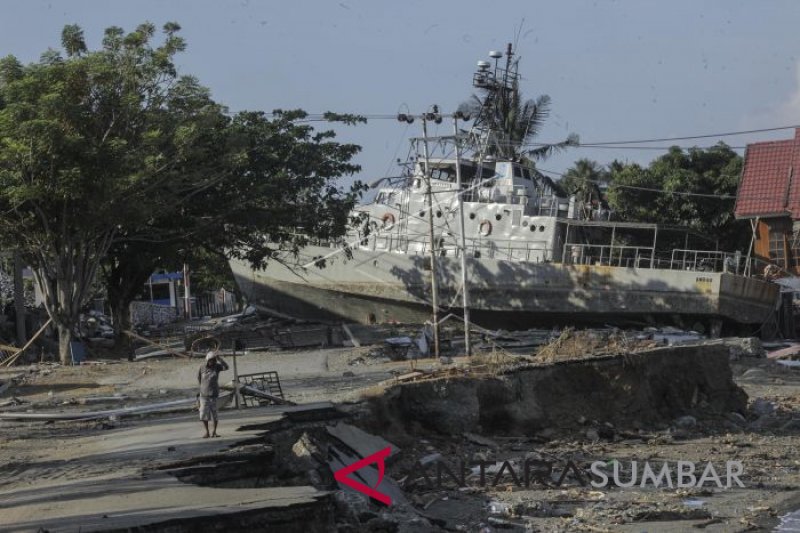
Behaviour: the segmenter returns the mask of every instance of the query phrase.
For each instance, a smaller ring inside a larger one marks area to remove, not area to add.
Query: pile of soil
[[[625,427],[646,427],[686,415],[702,416],[746,411],[747,395],[733,382],[727,348],[722,346],[683,346],[652,350],[635,354],[599,357],[557,363],[528,365],[509,370],[496,376],[459,377],[395,385],[383,395],[371,399],[375,419],[406,427],[419,426],[427,430],[446,434],[472,432],[481,434],[531,436],[544,429],[577,427],[587,418]]]

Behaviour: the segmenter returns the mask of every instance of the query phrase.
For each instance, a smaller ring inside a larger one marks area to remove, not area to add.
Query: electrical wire
[[[649,138],[630,140],[601,141],[583,142],[578,143],[577,146],[586,147],[597,147],[607,145],[619,145],[642,144],[657,142],[663,142],[702,139],[746,135],[750,134],[781,131],[800,128],[800,125],[792,125],[764,128],[713,133],[681,136]],[[397,120],[397,114],[370,114],[348,113],[352,115],[365,118],[369,120]],[[296,121],[330,121],[324,113],[308,113],[305,117]],[[557,144],[557,142],[550,143],[542,142],[524,144],[527,146],[547,146]],[[276,116],[277,112],[270,115]]]
[[[736,199],[737,195],[726,195],[699,193],[695,193],[686,191],[670,191],[662,189],[651,188],[636,186],[613,183],[609,183],[597,180],[586,179],[587,182],[599,184],[607,184],[611,187],[622,188],[667,194],[686,196],[711,198],[724,199]],[[549,174],[558,176],[564,178],[565,174],[537,167],[537,170]]]

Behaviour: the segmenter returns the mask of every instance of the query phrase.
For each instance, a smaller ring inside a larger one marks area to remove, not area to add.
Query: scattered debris
[[[22,413],[0,412],[0,419],[7,420],[91,420],[107,418],[114,416],[138,415],[149,413],[160,413],[169,412],[177,410],[184,410],[194,407],[196,400],[192,398],[159,403],[122,408],[111,410],[62,413]]]

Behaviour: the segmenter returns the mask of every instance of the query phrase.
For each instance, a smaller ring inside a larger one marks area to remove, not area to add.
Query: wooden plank
[[[347,324],[342,324],[342,328],[348,336],[349,340],[350,340],[354,347],[361,347],[361,343],[358,340],[353,334]]]

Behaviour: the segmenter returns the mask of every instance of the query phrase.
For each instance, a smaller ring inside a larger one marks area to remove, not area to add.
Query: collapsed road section
[[[361,366],[392,368],[397,376],[362,384],[356,401],[246,407],[240,411],[221,411],[221,439],[200,439],[196,416],[127,418],[110,431],[81,421],[23,422],[15,428],[29,436],[24,447],[6,444],[0,473],[0,531],[212,531],[385,531],[389,532],[530,530],[553,531],[614,531],[658,521],[674,522],[676,530],[700,523],[717,532],[744,519],[756,524],[757,514],[772,516],[778,506],[755,506],[756,491],[772,490],[774,503],[794,481],[792,472],[774,469],[793,455],[776,439],[772,446],[761,446],[762,428],[775,428],[791,441],[795,408],[785,401],[759,398],[752,402],[734,380],[730,347],[723,344],[677,346],[622,353],[578,352],[565,338],[532,357],[475,357],[444,364],[429,359],[417,360],[417,370],[403,373],[409,363],[389,361]],[[710,463],[724,480],[729,460],[743,467],[731,470],[744,486],[729,488],[711,483],[669,489],[630,482],[643,479],[643,463],[654,472],[675,468],[678,461],[691,462],[699,476]],[[783,383],[791,383],[792,369],[765,359],[741,358],[733,361],[741,383],[750,387],[775,366]],[[271,354],[269,361],[295,359],[305,378],[292,377],[287,399],[297,399],[305,383],[335,371],[326,363],[315,375],[298,363],[311,353]],[[607,475],[605,486],[591,486],[593,465]],[[118,370],[122,365],[97,366],[98,372]]]

